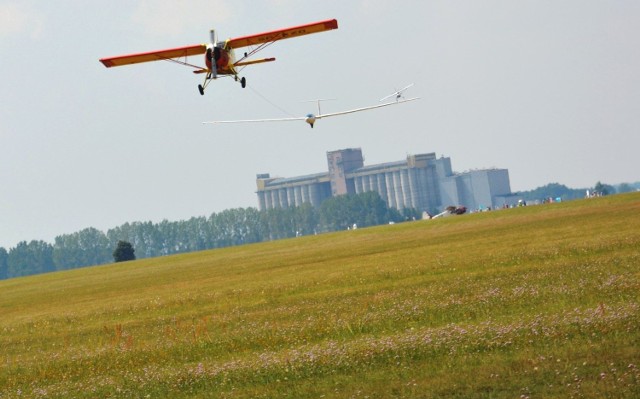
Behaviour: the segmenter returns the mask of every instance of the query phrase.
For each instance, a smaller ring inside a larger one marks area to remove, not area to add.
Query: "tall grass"
[[[481,397],[558,397],[640,397],[640,301],[640,194],[624,195],[378,227],[43,275],[0,282],[0,398],[29,397],[288,397],[292,398]]]

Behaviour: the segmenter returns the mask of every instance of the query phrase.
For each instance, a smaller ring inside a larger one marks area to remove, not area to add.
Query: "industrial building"
[[[316,208],[326,199],[336,195],[357,194],[372,191],[376,191],[389,207],[398,209],[411,208],[432,214],[438,213],[448,206],[464,206],[471,210],[478,210],[501,207],[518,200],[511,194],[508,169],[485,169],[459,173],[452,172],[450,157],[436,158],[435,152],[407,156],[406,160],[367,166],[365,166],[361,148],[349,148],[327,152],[328,172],[289,178],[278,178],[265,174],[257,174],[257,193],[260,210],[303,205],[308,202]]]

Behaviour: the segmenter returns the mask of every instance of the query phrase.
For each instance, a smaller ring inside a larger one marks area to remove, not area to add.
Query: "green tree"
[[[401,214],[404,221],[415,220],[420,220],[422,217],[422,213],[417,210],[414,208],[403,208]]]
[[[161,255],[162,242],[156,235],[156,226],[151,222],[134,222],[124,224],[108,231],[107,235],[112,248],[120,240],[128,242],[133,246],[141,257],[144,258]]]
[[[532,201],[541,200],[549,198],[556,198],[560,197],[564,200],[583,198],[585,193],[585,189],[571,189],[564,185],[557,183],[550,183],[546,185],[529,191],[521,192],[523,199],[527,201]]]
[[[306,202],[301,205],[293,209],[292,208],[296,230],[296,234],[305,235],[313,234],[316,230],[318,222],[318,214],[315,208],[314,208],[310,203]]]
[[[618,186],[617,191],[617,193],[625,193],[634,191],[633,187],[630,184],[626,183],[622,183]]]
[[[330,198],[324,201],[320,207],[319,214],[319,220],[324,229],[330,231],[343,230],[355,225],[362,227],[377,225],[387,223],[390,221],[401,221],[404,219],[397,210],[389,208],[376,191],[353,195],[343,195]]]
[[[159,255],[166,255],[173,254],[177,252],[177,222],[170,222],[166,219],[159,223],[156,227],[158,235],[159,243]]]
[[[199,251],[212,248],[213,246],[209,230],[209,226],[205,217],[193,217],[185,222],[185,229],[186,237],[184,237],[189,251]]]
[[[320,222],[324,230],[330,231],[345,230],[352,224],[350,215],[348,195],[341,195],[339,196],[331,197],[322,202],[320,209]]]
[[[260,215],[262,229],[264,240],[273,240],[285,238],[291,236],[291,231],[295,228],[291,226],[288,220],[289,209],[279,208],[270,208],[272,209],[263,210]]]
[[[56,237],[53,248],[53,258],[56,270],[62,270],[101,264],[110,263],[110,245],[106,235],[101,231],[94,228],[88,228],[76,233]]]
[[[244,209],[244,230],[243,234],[245,243],[251,243],[260,242],[264,240],[264,234],[263,225],[261,221],[261,212],[256,208],[251,207]]]
[[[117,246],[113,253],[113,257],[115,262],[120,262],[134,260],[136,259],[135,255],[135,251],[133,247],[130,242],[119,240]]]
[[[599,180],[594,187],[595,192],[601,195],[606,195],[615,194],[615,189],[613,186],[601,183]]]
[[[9,278],[8,277],[8,262],[7,264],[8,257],[8,253],[5,248],[1,247],[0,248],[0,280]]]
[[[354,206],[360,209],[357,212],[358,216],[357,225],[363,227],[389,223],[388,211],[388,207],[387,205],[377,192],[371,191],[359,195],[354,198],[355,200]]]
[[[22,241],[14,248],[10,249],[7,260],[8,277],[16,277],[36,274],[50,272],[55,270],[53,259],[53,246],[43,241],[32,240],[31,242]]]

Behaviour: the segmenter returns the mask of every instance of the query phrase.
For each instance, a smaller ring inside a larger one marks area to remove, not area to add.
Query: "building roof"
[[[407,166],[407,161],[405,160],[403,161],[398,161],[378,164],[366,166],[359,168],[349,172],[350,175],[357,174],[361,174],[376,173],[387,170],[391,169],[406,168]]]
[[[329,177],[327,172],[322,173],[319,173],[300,176],[285,178],[273,178],[265,184],[265,188],[281,187],[284,186],[306,184],[312,183],[329,182]]]

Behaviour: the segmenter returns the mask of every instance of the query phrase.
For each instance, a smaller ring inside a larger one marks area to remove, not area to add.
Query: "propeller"
[[[213,29],[211,29],[210,32],[210,36],[211,44],[214,46],[218,45],[217,44],[217,35],[215,30]]]
[[[211,75],[214,80],[217,76],[217,57],[215,56],[216,52],[220,52],[217,49],[217,35],[215,30],[211,28],[210,32],[211,48],[210,56],[211,66]]]

